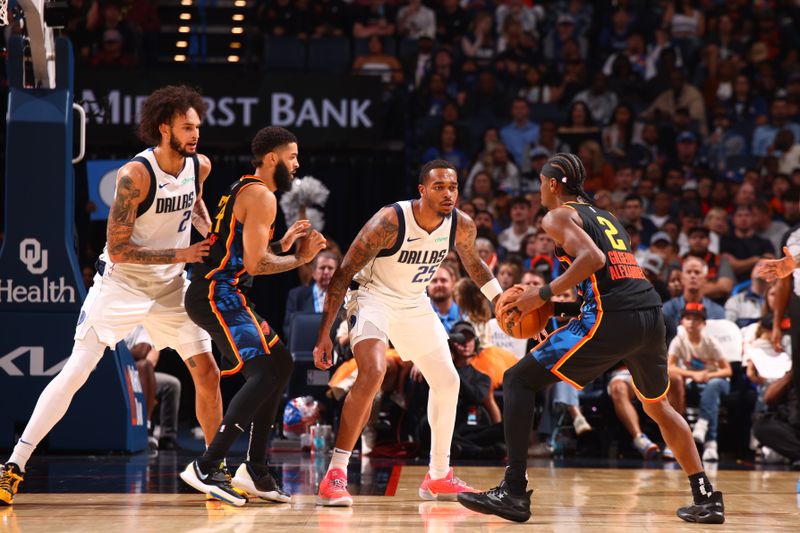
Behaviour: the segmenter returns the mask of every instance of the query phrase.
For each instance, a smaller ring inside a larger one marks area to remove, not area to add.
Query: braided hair
[[[557,153],[549,159],[540,172],[546,177],[555,179],[561,183],[567,193],[580,198],[590,205],[594,205],[589,196],[582,188],[586,178],[586,172],[583,163],[577,155],[569,153]]]

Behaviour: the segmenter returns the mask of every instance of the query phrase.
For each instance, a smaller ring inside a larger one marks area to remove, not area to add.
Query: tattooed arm
[[[211,171],[211,164],[209,158],[202,154],[198,154],[200,166],[200,176],[197,177],[200,181],[200,186],[193,210],[192,215],[192,223],[196,230],[204,237],[208,235],[211,225],[211,218],[202,197],[203,193],[204,183]]]
[[[299,244],[294,255],[279,256],[274,254],[268,245],[272,226],[276,217],[277,202],[274,194],[263,185],[251,185],[241,190],[235,199],[234,216],[243,223],[243,257],[244,267],[250,275],[258,275],[279,273],[293,269],[312,260],[320,250],[325,247],[325,240],[319,232],[313,231],[308,235],[299,239]]]
[[[150,183],[149,174],[141,163],[129,162],[118,171],[114,201],[111,207],[107,225],[107,242],[109,257],[113,263],[160,264],[166,264],[198,261],[208,254],[209,242],[203,241],[188,248],[174,249],[151,249],[131,243],[131,239],[139,205],[148,195]]]
[[[319,367],[321,363],[317,362],[317,358],[322,356],[322,352],[331,350],[329,333],[335,318],[342,305],[348,287],[355,274],[359,271],[383,249],[391,248],[396,242],[398,230],[398,222],[397,215],[392,207],[386,207],[377,212],[360,231],[352,243],[340,265],[333,275],[327,290],[315,353],[315,361]]]
[[[490,269],[480,257],[475,247],[477,229],[473,220],[467,215],[459,211],[454,211],[458,217],[456,232],[455,245],[457,252],[466,271],[475,284],[480,288],[490,281],[495,277]],[[491,301],[493,306],[496,301]]]

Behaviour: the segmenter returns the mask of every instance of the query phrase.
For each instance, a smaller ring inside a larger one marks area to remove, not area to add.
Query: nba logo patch
[[[86,317],[86,315],[85,311],[82,310],[79,316],[79,318],[77,324],[78,325],[82,324],[84,321]]]
[[[355,325],[357,320],[357,316],[354,314],[355,315],[351,315],[349,321],[349,326],[351,329],[354,328]]]

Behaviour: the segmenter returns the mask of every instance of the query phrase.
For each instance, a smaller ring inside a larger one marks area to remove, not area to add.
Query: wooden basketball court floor
[[[426,467],[385,464],[380,468],[363,467],[355,476],[359,483],[352,488],[356,498],[353,508],[326,508],[314,506],[314,482],[323,470],[320,465],[302,466],[292,485],[293,504],[269,504],[255,500],[240,508],[204,499],[203,495],[186,488],[176,476],[180,462],[148,471],[145,476],[135,468],[126,467],[123,471],[81,466],[79,459],[45,467],[46,475],[35,475],[32,467],[14,506],[0,508],[0,533],[58,532],[183,532],[202,533],[284,531],[315,531],[336,533],[349,531],[388,532],[514,531],[520,529],[542,531],[652,532],[685,531],[746,531],[751,532],[800,531],[800,501],[796,489],[799,473],[784,471],[723,470],[708,472],[713,483],[726,494],[727,522],[721,526],[700,526],[680,521],[674,511],[691,500],[685,476],[671,464],[661,468],[559,468],[539,465],[528,470],[533,489],[533,518],[524,525],[470,512],[456,503],[421,501],[416,493]],[[481,466],[456,467],[456,473],[479,490],[494,486],[502,475],[502,468]],[[41,470],[48,458],[40,458],[33,464]],[[105,458],[98,458],[93,464],[102,464]]]

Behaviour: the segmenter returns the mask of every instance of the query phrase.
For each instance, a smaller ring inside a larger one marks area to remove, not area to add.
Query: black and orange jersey
[[[604,266],[578,285],[579,294],[583,301],[582,314],[593,314],[605,311],[616,311],[644,309],[661,306],[661,300],[651,283],[646,278],[630,248],[630,238],[620,222],[609,212],[584,203],[568,202],[565,207],[574,209],[582,219],[584,230],[606,256],[606,261]],[[555,253],[564,269],[568,268],[574,259],[566,254],[565,250],[557,245]]]
[[[262,181],[255,176],[245,175],[231,185],[226,193],[220,198],[216,212],[213,216],[209,236],[211,243],[209,254],[202,262],[195,265],[193,269],[193,279],[201,277],[206,279],[229,283],[236,286],[249,285],[252,277],[246,273],[243,262],[244,247],[243,242],[243,225],[234,215],[235,200],[238,194],[247,187],[257,185],[263,185]]]

